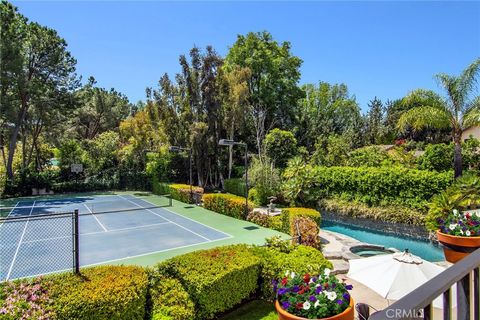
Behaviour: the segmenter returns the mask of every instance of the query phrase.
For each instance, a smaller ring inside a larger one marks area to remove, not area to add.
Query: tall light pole
[[[192,168],[192,149],[190,148],[181,147],[177,146],[170,146],[169,149],[170,152],[175,152],[179,153],[180,152],[187,151],[189,155],[189,175],[190,193],[190,200],[193,204],[193,187]]]
[[[239,145],[244,147],[245,149],[245,159],[244,163],[245,169],[245,219],[247,218],[248,214],[248,150],[247,145],[246,143],[238,142],[228,139],[220,139],[219,141],[219,145],[224,146],[232,146]]]

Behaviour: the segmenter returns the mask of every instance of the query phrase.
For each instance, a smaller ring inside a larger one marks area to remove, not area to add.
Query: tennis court
[[[74,248],[72,239],[73,225],[73,211],[77,209],[79,213],[79,249],[80,263],[81,267],[151,254],[230,238],[230,235],[176,213],[167,206],[159,206],[139,197],[131,195],[104,195],[102,196],[86,196],[53,200],[21,201],[11,208],[7,217],[3,219],[0,225],[0,281],[44,274],[66,270],[72,270]]]

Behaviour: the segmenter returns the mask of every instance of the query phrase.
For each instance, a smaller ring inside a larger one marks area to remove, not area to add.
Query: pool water
[[[363,242],[384,246],[386,248],[395,248],[401,251],[408,248],[410,252],[428,261],[440,261],[444,260],[443,252],[441,248],[429,242],[401,236],[364,228],[361,227],[334,221],[324,220],[323,219],[321,229],[331,231],[346,235]]]

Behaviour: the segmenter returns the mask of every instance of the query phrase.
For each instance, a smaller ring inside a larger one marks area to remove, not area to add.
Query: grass
[[[262,300],[254,300],[247,303],[218,319],[221,320],[262,320],[277,320],[278,316],[274,309],[273,303]]]

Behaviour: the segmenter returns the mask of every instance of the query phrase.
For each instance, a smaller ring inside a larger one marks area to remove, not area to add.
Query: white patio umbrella
[[[372,289],[384,298],[390,300],[397,300],[415,289],[440,273],[445,269],[430,262],[424,260],[405,251],[392,254],[375,256],[359,259],[349,260],[350,268],[347,276],[352,279],[357,281]],[[443,308],[442,298],[440,297],[434,300],[434,307],[439,308]],[[455,295],[456,289],[452,288],[452,301],[456,301]]]

